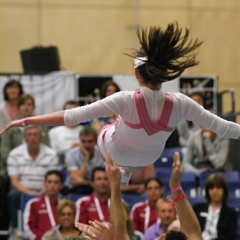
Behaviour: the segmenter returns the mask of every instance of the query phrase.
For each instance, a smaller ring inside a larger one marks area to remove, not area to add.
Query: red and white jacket
[[[41,240],[42,237],[44,233],[45,233],[49,230],[57,225],[58,225],[57,210],[57,206],[59,201],[51,202],[47,196],[43,195],[43,196],[29,200],[25,208],[23,218],[24,216],[24,229],[28,239],[33,240]]]
[[[109,221],[110,201],[110,195],[109,198],[105,201],[101,201],[93,194],[88,195],[88,196],[80,198],[76,203],[77,210],[75,220],[76,222],[80,222],[86,224],[88,224],[89,219],[90,220],[92,221],[97,220],[104,223],[108,223]]]
[[[131,216],[132,222],[133,220],[134,229],[139,231],[143,233],[147,230],[146,229],[156,223],[157,219],[157,214],[156,207],[152,205],[150,205],[148,201],[144,201],[144,202],[137,203],[133,205],[130,216]]]

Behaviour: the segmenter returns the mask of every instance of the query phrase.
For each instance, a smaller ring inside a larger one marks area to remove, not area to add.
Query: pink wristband
[[[179,186],[177,187],[172,190],[171,191],[172,195],[173,194],[178,191],[183,189],[181,188],[183,187]]]
[[[27,126],[25,122],[25,119],[22,119],[21,122],[22,126],[25,127]]]

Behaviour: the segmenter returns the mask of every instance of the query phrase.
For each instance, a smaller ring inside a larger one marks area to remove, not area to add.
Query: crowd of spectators
[[[38,196],[27,202],[23,216],[25,233],[28,238],[37,240],[64,239],[71,236],[75,236],[79,239],[89,239],[73,226],[75,222],[86,224],[96,221],[107,227],[111,219],[109,215],[111,194],[109,181],[105,169],[105,163],[102,159],[97,146],[97,134],[102,127],[115,121],[118,116],[114,115],[94,120],[87,125],[78,125],[70,127],[62,126],[50,128],[39,126],[30,126],[23,128],[12,128],[1,137],[0,147],[1,151],[0,160],[1,193],[0,212],[0,230],[13,229],[13,238],[17,240],[18,216],[22,194]],[[131,240],[152,240],[172,229],[179,229],[178,217],[172,201],[164,193],[164,187],[160,178],[155,175],[154,163],[133,174],[127,187],[121,187],[121,193],[139,195],[145,194],[147,201],[137,203],[130,209],[129,205],[123,200],[128,235]],[[229,140],[220,138],[210,131],[183,120],[179,125],[174,133],[183,152],[183,158],[182,162],[184,170],[193,172],[197,179],[203,171],[227,171],[231,169],[227,157],[229,144]],[[206,203],[195,204],[193,208],[200,224],[204,240],[211,239],[233,239],[236,233],[237,213],[227,206],[228,191],[226,182],[221,174],[212,174],[206,182]],[[18,81],[10,80],[3,89],[5,103],[0,106],[0,127],[2,128],[13,119],[19,119],[35,115],[35,99],[29,94],[24,93],[24,89]],[[114,81],[106,81],[100,95],[103,98],[121,90]],[[204,96],[200,93],[195,93],[190,96],[200,104],[204,106]],[[71,100],[65,103],[62,109],[68,109],[78,107],[78,102]],[[65,198],[72,194],[76,194],[80,197],[75,203]],[[175,147],[175,142],[172,146],[169,140],[166,146]]]

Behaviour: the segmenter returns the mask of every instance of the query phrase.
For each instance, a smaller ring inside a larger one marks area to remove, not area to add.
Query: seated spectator
[[[24,212],[24,224],[23,224],[26,235],[29,239],[41,240],[43,234],[58,224],[57,211],[57,206],[60,200],[59,197],[59,193],[63,186],[63,177],[60,171],[56,170],[50,170],[45,174],[44,189],[45,193],[38,198],[35,198],[27,202]]]
[[[227,183],[223,175],[219,173],[211,174],[207,179],[205,184],[206,202],[202,203],[196,203],[193,208],[198,219],[201,227],[202,233],[202,239],[205,240],[213,239],[224,240],[231,240],[235,239],[236,235],[237,227],[237,212],[227,206],[228,192],[228,188]]]
[[[64,199],[58,204],[57,211],[58,218],[59,224],[58,226],[54,227],[50,230],[44,234],[41,240],[54,240],[52,239],[60,240],[64,240],[69,238],[70,237],[77,237],[81,235],[81,234],[75,227],[75,223],[74,221],[76,212],[76,208],[75,203],[70,201],[71,200]]]
[[[145,189],[144,184],[145,180],[151,177],[153,177],[155,176],[154,165],[152,164],[149,165],[144,167],[141,171],[133,173],[129,182],[129,185],[125,187],[121,187],[121,191],[122,193],[133,194],[140,194],[144,193]]]
[[[22,85],[19,81],[12,79],[5,84],[5,85],[3,89],[3,94],[5,102],[0,106],[0,120],[1,118],[0,124],[0,128],[2,128],[7,124],[11,122],[12,120],[16,119],[19,115],[18,102],[20,97],[23,93],[23,89]]]
[[[18,118],[19,114],[18,102],[20,97],[23,93],[23,88],[22,84],[18,81],[13,79],[10,79],[5,85],[3,89],[3,96],[5,101],[0,105],[0,128],[9,123],[13,120]],[[7,155],[5,158],[3,150],[1,147],[0,156],[0,193],[0,230],[3,230],[8,231],[9,228],[7,206],[8,205],[7,201],[6,196],[9,191],[9,179],[6,172],[6,165]],[[1,145],[3,137],[1,137],[0,142]]]
[[[114,81],[110,80],[107,80],[109,81],[104,82],[101,88],[100,94],[100,98],[102,99],[113,94],[117,92],[120,92],[121,90],[119,86]]]
[[[96,144],[97,138],[97,134],[95,130],[90,126],[86,126],[81,130],[79,135],[80,141],[80,146],[77,146],[66,153],[66,164],[68,171],[69,175],[66,181],[66,185],[71,189],[67,192],[71,192],[79,194],[88,194],[92,192],[92,188],[88,182],[91,178],[92,171],[95,167],[100,166],[105,166],[105,165],[100,155],[100,153]]]
[[[5,134],[1,137],[1,156],[3,161],[6,162],[9,152],[13,149],[20,145],[24,142],[24,136],[23,132],[24,128],[12,128]],[[19,99],[18,106],[19,112],[19,116],[18,118],[20,119],[28,117],[33,116],[35,107],[35,103],[34,99],[31,95],[27,94],[22,94],[20,98]],[[47,145],[50,146],[48,134],[48,129],[45,125],[40,127],[42,134],[43,137],[41,142]]]
[[[230,164],[227,160],[227,157],[229,149],[229,139],[222,138],[211,131],[206,129],[202,127],[202,128],[193,134],[190,138],[186,149],[186,153],[183,157],[183,167],[184,171],[188,171],[193,172],[197,177],[204,171],[225,171],[230,170]]]
[[[102,99],[115,93],[121,91],[120,87],[114,82],[111,80],[104,82],[101,88],[100,94],[100,98]],[[98,133],[102,127],[108,124],[110,124],[114,122],[117,118],[117,115],[116,114],[106,117],[104,117],[93,120],[92,125],[93,129],[94,128]]]
[[[7,222],[8,215],[7,210],[8,208],[7,197],[6,197],[9,191],[10,187],[10,183],[9,178],[6,172],[7,160],[8,155],[10,151],[18,146],[24,142],[23,127],[19,128],[12,128],[8,133],[1,137],[1,142],[0,149],[1,155],[0,168],[1,176],[5,171],[5,175],[2,182],[2,186],[0,188],[2,192],[2,201],[0,204],[0,212],[3,217],[3,221],[1,216],[0,218],[0,228],[5,225],[3,229],[8,230],[8,220]],[[22,94],[19,98],[19,100],[17,104],[19,112],[18,119],[28,117],[33,115],[35,104],[34,98],[28,94]],[[47,126],[42,126],[41,129],[43,136],[42,144],[43,143],[49,146],[48,130]]]
[[[137,230],[143,233],[151,226],[156,223],[157,219],[156,204],[158,200],[162,197],[163,193],[163,185],[160,179],[156,177],[152,177],[145,180],[145,193],[148,197],[148,200],[143,202],[138,203],[134,205],[133,206],[131,212],[131,217],[133,221],[134,227]]]
[[[169,199],[165,198],[162,198],[157,201],[156,206],[158,219],[156,223],[148,228],[145,232],[144,236],[144,240],[155,240],[155,238],[165,233],[167,233],[168,226],[175,220],[176,220],[176,211],[173,204],[173,201]]]
[[[195,123],[184,119],[177,125],[177,130],[179,137],[179,143],[182,148],[185,148],[187,145],[189,138],[192,134],[193,133],[200,129],[201,127]],[[188,96],[191,98],[200,105],[203,106],[205,101],[204,96],[201,92],[194,92]]]
[[[10,152],[8,158],[7,162],[8,166],[8,172],[12,188],[8,194],[8,198],[10,219],[13,225],[13,229],[17,227],[17,212],[20,206],[20,197],[22,193],[33,195],[39,195],[43,192],[44,180],[44,176],[48,170],[54,169],[58,169],[58,162],[57,153],[52,149],[45,145],[41,143],[43,138],[40,127],[36,126],[29,126],[24,129],[24,137],[26,142],[15,148]]]
[[[76,227],[80,230],[87,236],[86,240],[104,240],[109,239],[120,240],[130,240],[126,230],[124,211],[121,201],[120,185],[121,175],[120,171],[117,165],[111,158],[109,152],[106,159],[106,170],[110,184],[111,192],[111,201],[110,210],[111,224],[105,226],[97,221],[92,222],[88,225],[80,223],[75,223]],[[201,235],[200,226],[196,217],[189,202],[184,194],[184,192],[180,186],[180,182],[182,171],[181,163],[179,154],[175,152],[173,159],[173,168],[171,176],[170,175],[169,185],[172,191],[172,196],[174,199],[175,206],[179,219],[181,226],[181,232],[170,230],[169,232],[157,237],[155,240],[184,240],[188,239],[195,240],[202,240]]]
[[[80,131],[83,127],[79,125],[74,125],[76,126],[68,126],[70,127],[64,126],[60,126],[50,129],[49,134],[50,141],[51,145],[52,148],[56,150],[59,156],[61,164],[65,167],[65,153],[69,150],[77,146],[79,146],[79,133]],[[63,110],[70,109],[80,106],[79,105],[76,101],[67,101],[64,105]]]
[[[88,221],[92,221],[97,220],[100,222],[104,223],[108,223],[109,222],[109,218],[110,196],[110,188],[108,179],[104,167],[97,167],[93,169],[92,175],[92,179],[91,184],[93,189],[93,193],[85,197],[80,198],[76,203],[77,209],[76,217],[76,221],[81,223],[88,224]]]

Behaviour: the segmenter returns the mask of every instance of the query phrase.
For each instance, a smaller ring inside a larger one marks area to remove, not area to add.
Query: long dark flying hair
[[[189,41],[189,31],[186,27],[184,32],[179,27],[177,22],[168,24],[168,25],[165,31],[161,27],[153,26],[148,29],[146,28],[141,30],[138,26],[136,30],[140,45],[141,45],[140,50],[135,51],[134,55],[128,55],[135,58],[140,57],[147,57],[146,64],[141,65],[137,69],[139,73],[142,77],[144,81],[149,82],[153,84],[157,84],[161,82],[172,80],[178,77],[183,73],[186,68],[192,67],[198,64],[198,63],[195,59],[198,53],[195,53],[194,50],[198,49],[202,42],[199,42],[198,39],[192,40],[191,38]]]

